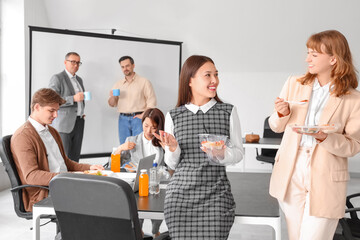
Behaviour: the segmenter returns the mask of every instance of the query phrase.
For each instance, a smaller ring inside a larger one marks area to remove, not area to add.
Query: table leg
[[[40,240],[40,217],[41,213],[40,215],[35,207],[33,210],[33,240]]]
[[[275,220],[274,219],[274,224],[272,226],[274,230],[275,234],[275,240],[281,240],[281,219],[280,217],[278,218]]]
[[[277,240],[281,240],[281,218],[279,217],[249,217],[241,216],[243,217],[236,216],[235,219],[234,224],[243,224],[262,225],[266,225],[270,226],[274,229],[275,235],[275,239]]]

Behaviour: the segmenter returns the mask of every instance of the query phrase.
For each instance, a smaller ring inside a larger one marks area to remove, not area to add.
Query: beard
[[[131,71],[128,71],[124,72],[124,75],[127,76],[127,77],[132,75],[132,72]]]

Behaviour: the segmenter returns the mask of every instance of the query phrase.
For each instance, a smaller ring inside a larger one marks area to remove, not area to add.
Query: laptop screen
[[[156,154],[154,154],[147,157],[140,159],[139,163],[138,163],[135,180],[133,187],[134,192],[137,192],[139,189],[139,182],[140,170],[142,169],[146,169],[148,174],[150,173],[150,169],[152,166],[155,159]]]

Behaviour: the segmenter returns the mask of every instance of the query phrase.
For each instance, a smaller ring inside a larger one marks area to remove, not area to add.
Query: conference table
[[[248,224],[267,225],[271,226],[274,230],[276,240],[281,240],[281,222],[278,201],[271,197],[268,192],[270,177],[270,173],[250,173],[228,172],[228,177],[231,183],[231,188],[236,204],[234,225],[243,224]],[[161,189],[159,194],[146,197],[140,197],[136,194],[139,218],[150,219],[164,219],[163,208],[164,210],[165,189]],[[49,197],[33,205],[33,240],[40,240],[40,215],[54,215],[55,213],[50,197]]]
[[[281,141],[283,139],[279,138],[260,138],[259,142],[257,143],[247,143],[245,140],[245,138],[243,138],[243,147],[246,148],[262,148],[273,149],[277,149],[280,147]]]

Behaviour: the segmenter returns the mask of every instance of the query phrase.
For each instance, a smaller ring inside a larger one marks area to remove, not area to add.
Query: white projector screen
[[[140,75],[149,79],[154,87],[157,99],[157,106],[165,114],[176,105],[178,90],[178,84],[181,62],[181,42],[146,39],[75,31],[64,30],[36,27],[30,26],[30,39],[29,94],[30,98],[39,88],[48,87],[51,76],[64,70],[64,60],[66,53],[73,51],[79,53],[82,63],[77,74],[84,80],[85,91],[91,92],[92,99],[86,102],[85,113],[85,128],[81,155],[87,157],[106,156],[114,147],[119,145],[118,134],[118,114],[115,108],[109,107],[107,102],[110,91],[114,83],[124,77],[118,61],[121,56],[128,55],[134,58],[135,64],[135,72]]]

